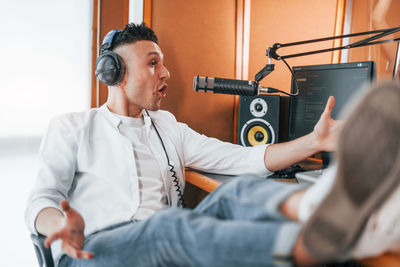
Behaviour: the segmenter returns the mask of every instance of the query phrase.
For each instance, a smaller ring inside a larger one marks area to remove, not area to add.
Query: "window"
[[[30,136],[43,134],[50,118],[57,114],[72,111],[84,110],[90,108],[91,56],[91,50],[92,0],[42,0],[38,1],[22,0],[6,1],[0,11],[0,25],[2,36],[0,44],[2,55],[2,62],[0,66],[1,79],[0,94],[2,98],[0,109],[0,137]]]
[[[2,234],[2,242],[7,245],[2,248],[2,266],[37,266],[37,261],[24,220],[24,211],[28,196],[33,187],[38,161],[37,155],[40,139],[46,129],[51,117],[65,112],[86,110],[90,107],[91,75],[92,0],[20,0],[10,1],[2,0],[0,11],[1,53],[0,76],[0,189],[0,206],[3,215],[0,224],[0,228],[5,230]]]

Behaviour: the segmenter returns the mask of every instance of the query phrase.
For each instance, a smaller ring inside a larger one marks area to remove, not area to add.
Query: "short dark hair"
[[[137,41],[146,40],[154,42],[158,44],[158,39],[153,30],[146,26],[145,23],[138,24],[132,23],[130,23],[126,25],[124,30],[116,34],[113,41],[112,50],[113,50],[118,47],[125,44],[131,44],[137,42]]]

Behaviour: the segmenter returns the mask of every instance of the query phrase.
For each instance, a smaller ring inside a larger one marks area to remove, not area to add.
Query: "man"
[[[82,265],[107,266],[209,265],[212,261],[215,265],[228,266],[267,263],[273,250],[290,255],[298,227],[296,223],[278,221],[259,224],[259,220],[267,218],[264,209],[260,208],[268,199],[265,189],[257,194],[251,178],[246,182],[237,181],[223,187],[192,211],[164,207],[179,206],[182,202],[181,196],[184,184],[184,168],[188,167],[217,173],[232,174],[252,173],[265,176],[269,172],[285,168],[319,151],[329,151],[335,148],[339,124],[330,117],[334,104],[334,98],[330,98],[320,120],[312,133],[288,143],[245,148],[206,137],[195,132],[186,125],[176,121],[172,114],[159,110],[161,101],[166,95],[169,72],[163,64],[163,55],[154,32],[144,25],[128,24],[124,30],[113,34],[102,53],[114,52],[119,57],[121,70],[116,80],[109,81],[107,104],[87,112],[66,114],[53,119],[42,142],[40,156],[42,160],[36,184],[26,211],[26,219],[30,230],[47,236],[46,245],[57,239],[61,239],[61,247],[53,246],[55,262],[61,266],[76,266]],[[224,204],[223,197],[237,194],[238,199],[247,198],[257,202],[256,208],[247,210],[243,205],[234,205],[231,200]],[[278,200],[299,189],[268,183],[267,189],[281,192]],[[272,245],[273,241],[287,235],[287,246]],[[232,206],[232,214],[220,214],[220,207]],[[258,255],[246,258],[247,253],[257,251]],[[277,213],[276,218],[284,220],[284,216]],[[268,203],[279,203],[270,199]],[[275,236],[279,228],[280,237]],[[82,250],[85,243],[85,249],[95,253]]]

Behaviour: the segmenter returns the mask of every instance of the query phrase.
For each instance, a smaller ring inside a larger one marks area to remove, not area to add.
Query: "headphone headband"
[[[104,38],[102,45],[100,46],[101,52],[104,52],[106,50],[110,50],[112,47],[113,41],[116,35],[117,34],[123,31],[121,30],[110,30],[112,31],[108,32]]]

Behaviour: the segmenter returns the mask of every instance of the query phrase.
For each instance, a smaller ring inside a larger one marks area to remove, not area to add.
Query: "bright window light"
[[[58,114],[69,112],[90,109],[92,14],[92,0],[18,0],[14,1],[0,0],[1,5],[0,14],[0,27],[1,37],[0,48],[2,52],[0,68],[0,94],[1,98],[0,113],[0,137],[40,136],[44,133],[51,118]]]

